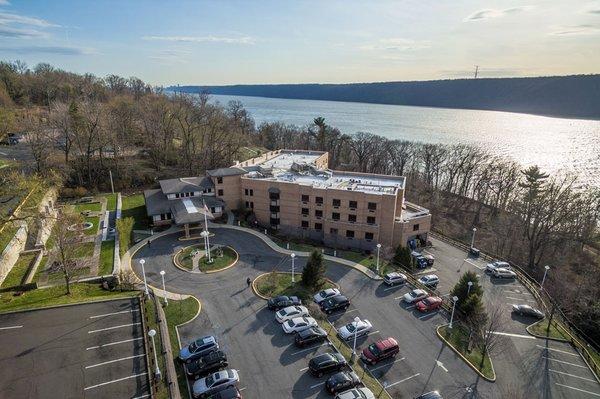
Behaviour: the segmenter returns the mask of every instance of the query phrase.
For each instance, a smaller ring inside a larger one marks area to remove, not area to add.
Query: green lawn
[[[9,273],[6,277],[1,286],[2,290],[7,290],[12,287],[20,286],[23,282],[28,271],[31,265],[37,254],[38,253],[29,253],[27,254],[20,255],[17,261]]]
[[[74,204],[75,211],[79,213],[87,211],[98,212],[100,212],[102,207],[100,202],[93,202],[89,203],[80,203]]]
[[[107,201],[107,205],[106,210],[109,211],[115,211],[116,209],[117,195],[116,193],[114,194],[104,194],[103,197],[105,197]]]
[[[548,319],[544,319],[532,325],[527,328],[528,331],[535,335],[542,337],[546,337],[559,339],[564,340],[570,340],[569,335],[561,328],[557,326],[555,322],[551,324],[548,330]]]
[[[291,238],[283,239],[285,238],[269,236],[276,244],[282,248],[287,249],[289,243],[289,250],[295,251],[310,252],[315,250],[320,251],[324,251],[325,254],[333,256],[334,252],[333,248],[318,245],[314,245],[306,242],[301,242]],[[336,256],[353,262],[362,264],[366,266],[369,259],[372,259],[374,264],[376,262],[375,257],[377,255],[366,255],[358,251],[346,250],[338,250],[335,250]]]
[[[85,302],[108,298],[129,297],[138,295],[140,291],[114,292],[103,290],[99,284],[76,283],[71,285],[71,295],[66,295],[66,290],[64,285],[42,289],[38,289],[25,292],[19,296],[14,296],[10,293],[0,294],[0,312],[12,311],[60,305],[72,303]]]
[[[52,272],[48,274],[48,283],[53,283],[64,282],[64,275],[62,271],[55,271],[57,272]],[[84,267],[75,269],[71,273],[71,279],[73,279],[84,276],[89,276],[91,271],[89,267]]]
[[[442,326],[438,330],[443,337],[451,343],[453,347],[457,350],[487,377],[491,379],[495,377],[491,364],[491,360],[488,355],[486,355],[482,367],[480,367],[483,354],[480,348],[475,347],[469,352],[467,348],[468,346],[468,341],[469,333],[467,328],[458,323],[454,323],[452,329],[448,328],[448,326]]]
[[[94,242],[85,242],[83,243],[79,243],[76,248],[75,251],[74,257],[77,258],[83,258],[90,257],[93,255],[94,247]]]
[[[41,260],[39,265],[38,266],[35,274],[33,278],[32,282],[37,282],[39,279],[41,273],[43,272],[48,260],[48,256],[44,256]]]
[[[112,274],[113,270],[114,256],[115,242],[113,239],[108,241],[103,241],[102,243],[100,257],[99,275],[105,275]]]
[[[91,217],[86,217],[84,222],[88,222],[93,224],[93,227],[92,227],[88,229],[84,230],[85,235],[91,236],[97,234],[99,226],[99,220],[100,220],[98,216],[95,216]]]
[[[213,262],[208,264],[208,257],[205,255],[199,259],[199,269],[204,272],[222,269],[232,264],[236,260],[237,256],[236,252],[232,249],[228,247],[219,247],[222,251],[222,256],[218,256],[217,252],[213,249],[211,255]],[[189,270],[193,270],[193,258],[192,253],[197,250],[204,251],[204,244],[196,244],[187,247],[177,254],[177,261],[180,265]]]
[[[323,289],[335,287],[329,280],[324,280],[321,287],[315,291],[308,289],[301,284],[302,276],[300,273],[295,275],[295,283],[292,285],[291,278],[291,274],[285,273],[274,272],[259,276],[255,282],[256,290],[262,295],[268,297],[273,297],[281,295],[297,296],[304,300],[310,299],[315,293],[317,291]]]
[[[149,219],[146,213],[145,202],[143,194],[136,194],[134,195],[126,196],[122,196],[122,210],[121,217],[123,218],[130,217],[134,218],[135,222],[133,228],[135,230],[144,230],[149,228]]]
[[[0,233],[0,253],[5,249],[8,244],[12,239],[18,230],[18,227],[14,224],[12,222],[8,222],[1,232]]]

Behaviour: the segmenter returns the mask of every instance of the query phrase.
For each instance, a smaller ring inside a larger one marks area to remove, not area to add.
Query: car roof
[[[398,346],[397,340],[392,337],[390,337],[379,341],[375,343],[376,347],[380,350],[386,350],[392,347]]]
[[[431,279],[438,278],[438,276],[434,274],[428,274],[430,275],[426,275],[421,278],[425,279]]]
[[[424,290],[420,289],[414,289],[412,292],[419,294],[426,294],[428,293]]]
[[[199,338],[195,341],[196,345],[202,345],[210,343],[215,343],[216,341],[215,337],[213,336],[207,336]]]
[[[424,299],[424,300],[439,302],[440,302],[443,300],[439,297],[435,296],[431,296],[429,297]]]
[[[340,294],[341,295],[332,296],[334,297],[329,298],[329,300],[339,302],[345,301],[348,299],[345,296]]]
[[[388,277],[399,277],[404,276],[401,273],[397,272],[392,272],[385,275]]]

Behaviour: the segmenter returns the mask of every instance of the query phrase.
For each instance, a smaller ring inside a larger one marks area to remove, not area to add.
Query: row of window
[[[355,231],[351,230],[346,230],[345,234],[346,238],[355,238]],[[365,232],[364,237],[365,240],[372,240],[374,237],[374,233],[372,232]],[[314,226],[314,230],[318,231],[322,231],[323,227],[322,223],[315,223]],[[307,221],[302,221],[300,226],[304,229],[308,229],[309,227],[309,222]],[[338,235],[340,231],[336,228],[330,228],[330,234],[333,235]]]
[[[185,192],[183,193],[175,193],[175,198],[181,198],[190,197],[194,197],[195,195],[195,193],[193,192]]]
[[[376,218],[373,216],[367,216],[366,221],[367,224],[376,224]],[[357,222],[357,215],[349,214],[347,221],[353,223]],[[332,220],[339,221],[340,219],[340,213],[333,212],[331,218]],[[315,217],[319,218],[323,218],[323,210],[315,210]],[[304,216],[308,216],[310,212],[309,208],[302,208],[301,213]]]
[[[253,196],[253,189],[244,189],[244,194],[247,196]]]
[[[358,202],[354,200],[349,200],[348,203],[349,208],[354,209],[358,209]],[[373,211],[377,210],[377,203],[372,202],[368,202],[367,206],[368,210]],[[304,204],[310,202],[310,195],[301,195],[301,200]],[[341,199],[332,199],[332,205],[335,207],[341,207]],[[323,197],[315,197],[315,203],[319,205],[323,205]]]

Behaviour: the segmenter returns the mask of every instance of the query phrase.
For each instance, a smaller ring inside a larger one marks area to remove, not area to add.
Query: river
[[[422,142],[451,144],[464,143],[477,145],[501,156],[511,158],[526,166],[536,164],[549,173],[575,173],[579,175],[579,185],[590,187],[600,187],[600,121],[557,118],[515,113],[491,111],[436,108],[344,102],[267,98],[259,97],[213,95],[212,100],[225,104],[231,100],[240,100],[258,124],[268,121],[280,121],[301,126],[311,123],[315,117],[323,116],[328,124],[336,127],[347,134],[363,131],[381,135],[391,139],[403,139]]]

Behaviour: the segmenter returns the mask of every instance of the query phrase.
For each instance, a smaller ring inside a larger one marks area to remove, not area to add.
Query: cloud
[[[0,52],[9,52],[15,54],[25,55],[30,54],[48,54],[70,56],[89,55],[97,53],[94,49],[82,47],[62,46],[18,46],[14,47],[0,47]]]
[[[600,15],[600,9],[592,9],[590,10],[586,11],[591,14]]]
[[[359,47],[360,50],[371,51],[376,50],[399,51],[409,51],[425,49],[430,47],[430,43],[426,41],[416,41],[411,39],[399,38],[386,38],[384,39],[380,39],[377,43],[364,45]]]
[[[478,78],[491,78],[498,77],[519,76],[523,75],[527,71],[523,70],[510,68],[479,68],[478,73]],[[475,68],[474,66],[473,69],[467,70],[440,70],[439,74],[444,77],[459,78],[474,78]]]
[[[167,65],[180,64],[188,62],[188,56],[192,54],[191,51],[186,50],[174,49],[167,49],[159,52],[148,57],[150,59],[159,63]]]
[[[38,18],[25,16],[17,14],[4,12],[0,12],[0,25],[16,24],[46,28],[51,27],[60,27],[60,26]]]
[[[0,37],[15,38],[23,38],[27,39],[32,38],[38,38],[45,37],[46,34],[37,30],[31,29],[11,28],[13,27],[4,26],[0,24]]]
[[[568,26],[559,27],[554,31],[549,33],[551,34],[549,35],[560,36],[588,35],[600,33],[600,26],[587,24],[580,24],[582,25]]]
[[[7,0],[0,0],[0,6],[6,6],[10,5],[10,2]]]
[[[158,41],[180,42],[203,43],[211,42],[215,43],[238,44],[255,44],[254,38],[248,36],[238,37],[223,37],[208,35],[210,36],[146,36],[142,37],[143,40]]]
[[[521,6],[504,9],[485,9],[479,10],[466,17],[463,21],[465,22],[474,21],[478,21],[495,18],[498,18],[513,14],[516,14],[533,9],[533,6]]]

